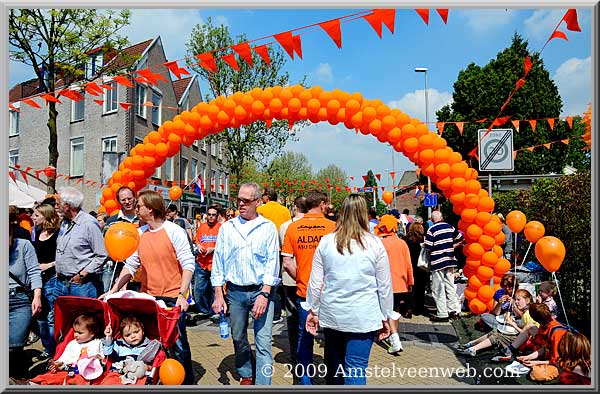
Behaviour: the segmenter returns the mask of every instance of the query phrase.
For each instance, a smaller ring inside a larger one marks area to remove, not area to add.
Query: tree
[[[580,150],[585,144],[580,138],[585,131],[583,125],[578,121],[574,121],[572,130],[565,122],[556,122],[553,129],[542,119],[559,117],[563,105],[556,86],[550,77],[539,54],[530,52],[526,42],[516,33],[512,40],[512,45],[501,52],[485,66],[481,67],[472,63],[459,73],[457,80],[454,84],[453,103],[443,107],[437,112],[438,122],[454,122],[459,121],[472,122],[482,119],[493,120],[519,79],[524,75],[524,59],[529,56],[533,64],[524,84],[514,95],[501,116],[509,116],[514,120],[537,120],[535,132],[527,122],[520,122],[519,132],[514,133],[514,150],[569,138],[569,145],[557,143],[550,145],[550,149],[540,146],[532,152],[527,150],[518,152],[515,162],[515,170],[511,174],[534,174],[555,172],[560,173],[566,164],[579,169],[590,167],[589,156]],[[477,160],[468,155],[478,142],[478,129],[486,128],[485,124],[466,123],[461,136],[456,125],[446,125],[443,135],[450,147],[462,154],[472,167],[478,168]],[[499,128],[511,128],[513,124],[509,122]],[[496,175],[509,174],[495,171]]]
[[[32,67],[45,92],[53,92],[55,98],[60,98],[60,93],[55,91],[57,81],[62,80],[65,87],[77,81],[85,81],[85,66],[91,51],[100,48],[103,54],[110,51],[111,55],[117,55],[128,43],[127,39],[116,34],[122,28],[129,24],[130,10],[122,10],[118,14],[110,10],[100,12],[95,9],[11,9],[9,17],[9,38],[11,59]],[[55,102],[49,100],[47,125],[50,138],[48,149],[49,155],[48,164],[56,168],[59,155],[58,149],[57,120],[58,112]],[[48,193],[55,193],[56,180],[55,175],[48,180]],[[96,74],[103,71],[98,69]]]
[[[369,170],[367,174],[367,178],[365,182],[364,187],[374,187],[375,193],[375,199],[378,199],[377,181],[372,171],[373,170]],[[364,193],[364,196],[367,202],[367,206],[368,208],[377,206],[374,203],[374,196],[372,192],[368,192],[370,193]]]
[[[291,193],[289,192],[288,183],[294,181],[305,182],[305,189],[309,188],[309,182],[312,178],[312,169],[307,157],[303,154],[288,151],[274,158],[265,169],[266,178],[265,182],[271,185],[276,189],[286,202]]]
[[[266,64],[258,54],[252,52],[253,67],[241,60],[238,61],[239,71],[234,71],[220,56],[214,56],[218,72],[214,73],[200,66],[196,63],[189,61],[188,65],[209,83],[210,94],[205,95],[207,101],[223,95],[231,95],[237,91],[246,92],[256,87],[263,88],[279,85],[284,86],[289,83],[289,74],[282,71],[286,61],[283,51],[268,46],[271,65]],[[293,135],[286,120],[272,122],[270,128],[262,121],[253,123],[237,128],[229,128],[220,133],[208,137],[209,143],[224,142],[226,147],[226,155],[232,176],[239,177],[245,161],[250,160],[260,164],[266,164],[266,160],[279,152]],[[205,24],[195,26],[186,47],[192,58],[196,55],[216,51],[240,43],[248,41],[244,35],[237,36],[234,40],[231,36],[227,27],[223,25],[215,26],[210,17]]]
[[[342,202],[347,195],[348,194],[345,188],[347,185],[347,176],[345,171],[336,165],[331,164],[326,167],[318,171],[315,177],[318,183],[324,185],[323,191],[327,192],[330,197],[330,204],[333,204],[338,211]],[[339,191],[335,188],[339,188]]]

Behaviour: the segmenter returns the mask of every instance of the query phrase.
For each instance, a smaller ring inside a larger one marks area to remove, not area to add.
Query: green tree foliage
[[[100,47],[103,53],[109,51],[116,56],[128,43],[127,39],[116,33],[129,24],[130,10],[122,10],[118,14],[110,10],[99,11],[95,9],[11,9],[9,16],[9,31],[10,59],[31,66],[40,81],[44,81],[44,87],[47,92],[54,92],[55,97],[61,97],[55,90],[55,84],[61,78],[65,86],[85,79],[84,67],[92,51]],[[50,137],[48,165],[56,167],[59,158],[57,127],[56,121],[58,114],[55,102],[48,102],[48,127]],[[56,179],[52,178],[48,180],[48,192],[54,193]]]
[[[516,92],[503,112],[500,116],[510,116],[512,120],[522,120],[537,119],[537,125],[534,132],[528,122],[520,122],[519,132],[514,133],[514,150],[570,138],[570,144],[554,143],[549,148],[539,147],[532,152],[527,150],[519,152],[516,158],[514,174],[560,173],[566,164],[579,169],[590,168],[590,157],[580,150],[585,144],[580,138],[585,131],[579,117],[574,118],[573,130],[563,121],[556,120],[553,131],[545,119],[560,117],[562,102],[555,84],[551,79],[538,52],[533,54],[528,48],[527,42],[515,33],[511,46],[501,52],[483,67],[471,63],[465,70],[460,71],[457,80],[454,84],[453,103],[442,107],[437,113],[438,122],[454,122],[458,121],[473,122],[483,119],[493,120],[519,80],[524,74],[524,59],[529,56],[533,65],[525,80],[525,84]],[[466,123],[461,136],[456,125],[446,124],[443,136],[454,150],[460,152],[472,168],[478,168],[477,159],[468,155],[478,144],[477,130],[487,128],[488,123]],[[512,124],[508,122],[498,128],[512,128]],[[497,176],[503,172],[495,172]]]
[[[247,42],[247,38],[243,35],[238,36],[234,39],[225,25],[216,26],[209,17],[206,23],[197,25],[193,28],[190,38],[186,45],[189,57],[195,59],[194,55],[210,52],[214,52],[218,73],[211,72],[192,61],[188,61],[188,66],[206,80],[211,93],[204,95],[207,101],[220,96],[229,96],[239,91],[246,92],[258,87],[263,88],[279,85],[284,86],[289,83],[289,74],[283,71],[286,62],[286,58],[282,50],[277,47],[268,46],[271,64],[267,65],[253,50],[252,55],[252,67],[240,58],[236,58],[240,71],[233,70],[222,58],[223,52],[218,50],[240,43]],[[211,144],[218,141],[226,143],[226,155],[232,175],[239,179],[245,161],[249,160],[261,164],[266,164],[267,160],[275,154],[279,153],[289,139],[293,138],[286,120],[274,121],[269,128],[264,121],[260,121],[238,128],[229,128],[220,133],[208,137]],[[297,123],[295,128],[300,127],[305,123]]]
[[[590,329],[591,307],[591,170],[584,170],[576,174],[553,179],[538,179],[531,189],[494,194],[497,212],[501,212],[506,216],[511,210],[521,210],[526,216],[528,221],[537,220],[545,225],[545,234],[557,237],[565,244],[566,256],[557,274],[565,308],[571,324],[588,333]],[[519,250],[526,250],[529,244],[524,238],[520,241]],[[535,260],[534,246],[533,245],[527,260]]]
[[[367,174],[367,178],[364,187],[375,187],[375,199],[378,199],[377,181],[372,171],[373,170],[369,170]],[[367,202],[367,207],[372,207],[376,206],[374,203],[374,196],[372,192],[368,192],[370,193],[365,193],[363,194]]]
[[[318,171],[315,177],[318,184],[323,184],[323,191],[329,193],[330,199],[330,204],[333,204],[338,211],[343,200],[348,194],[345,188],[347,185],[347,176],[345,170],[335,165],[331,164],[326,167]],[[336,186],[339,186],[339,191],[336,191]],[[329,189],[327,186],[329,184]]]

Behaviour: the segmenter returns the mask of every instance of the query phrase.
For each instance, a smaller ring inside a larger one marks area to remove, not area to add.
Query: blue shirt
[[[239,216],[222,224],[218,234],[214,253],[211,277],[212,286],[222,286],[227,282],[242,286],[262,284],[272,286],[279,284],[279,239],[277,230],[274,223],[260,215],[255,219],[248,221]]]
[[[122,339],[113,340],[110,344],[104,337],[102,340],[103,354],[106,356],[112,355],[114,352],[114,360],[119,361],[124,360],[127,356],[131,357],[136,360],[142,351],[149,345],[150,341],[148,338],[144,338],[144,340],[139,344],[134,346],[129,344]]]
[[[449,224],[444,222],[436,223],[428,229],[424,242],[424,247],[430,251],[430,257],[431,271],[437,271],[449,267],[456,267],[456,259],[454,255],[454,243],[460,242],[463,238],[462,234]]]
[[[97,220],[86,212],[81,211],[70,221],[64,220],[60,228],[57,240],[56,263],[56,273],[68,276],[74,276],[84,269],[87,273],[100,273],[105,261],[107,257],[107,253],[103,237]]]

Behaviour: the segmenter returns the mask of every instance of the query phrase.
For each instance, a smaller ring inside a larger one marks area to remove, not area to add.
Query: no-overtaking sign
[[[478,129],[479,153],[479,171],[514,171],[513,143],[513,129],[493,129],[484,137],[488,129]]]

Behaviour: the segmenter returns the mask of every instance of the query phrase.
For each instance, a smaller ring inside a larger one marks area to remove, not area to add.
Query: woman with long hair
[[[413,311],[415,315],[427,316],[428,314],[425,308],[425,296],[430,280],[430,273],[423,270],[417,267],[418,258],[421,251],[421,245],[424,241],[425,231],[423,224],[419,222],[414,222],[409,227],[405,240],[409,248],[413,270],[414,279],[413,294],[412,300],[414,304]]]
[[[393,310],[390,267],[386,251],[381,240],[369,232],[366,200],[358,194],[350,194],[344,200],[340,209],[335,232],[323,236],[315,252],[307,293],[306,306],[309,311],[306,323],[306,330],[314,336],[319,326],[324,327],[325,341],[324,357],[327,368],[326,383],[331,384],[362,385],[366,384],[365,370],[368,366],[370,353],[374,340],[388,337],[390,330],[387,320]]]

